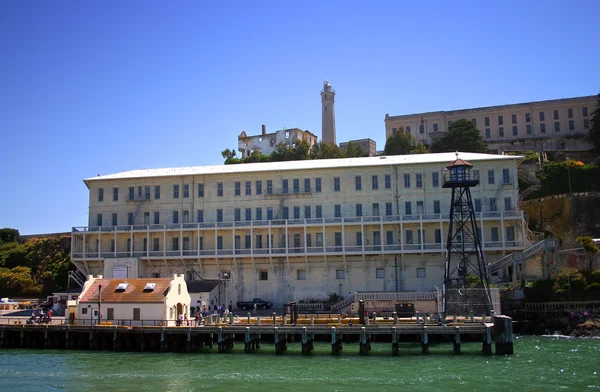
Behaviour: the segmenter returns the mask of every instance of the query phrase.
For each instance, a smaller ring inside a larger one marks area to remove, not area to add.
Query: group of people
[[[27,322],[29,324],[33,324],[37,323],[40,324],[45,323],[49,324],[52,320],[53,311],[50,308],[46,313],[43,309],[39,308],[39,309],[33,311],[31,316]]]

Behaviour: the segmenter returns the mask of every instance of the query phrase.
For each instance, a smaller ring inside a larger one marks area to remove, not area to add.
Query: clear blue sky
[[[87,225],[88,193],[82,178],[140,168],[222,164],[220,150],[237,147],[237,135],[243,130],[255,135],[264,122],[269,130],[297,127],[321,135],[320,89],[327,78],[336,90],[337,141],[368,137],[384,148],[384,115],[440,110],[597,94],[600,88],[599,1],[506,1],[440,2],[264,1],[193,2],[113,1],[0,1],[0,115],[2,176],[0,198],[0,227],[15,227],[25,234],[70,230],[72,226]]]

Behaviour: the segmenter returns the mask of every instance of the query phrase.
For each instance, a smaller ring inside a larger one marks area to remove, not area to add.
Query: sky
[[[0,227],[16,228],[23,234],[71,231],[72,226],[87,226],[89,193],[82,179],[134,169],[222,164],[221,150],[237,148],[237,136],[244,130],[249,134],[259,134],[264,123],[269,131],[297,127],[321,136],[320,90],[327,78],[336,91],[337,142],[368,137],[376,141],[378,150],[385,146],[384,116],[591,95],[600,93],[600,54],[598,48],[600,4],[598,0],[558,1],[389,1],[173,1],[55,1],[51,2],[7,0],[0,2],[0,221]]]

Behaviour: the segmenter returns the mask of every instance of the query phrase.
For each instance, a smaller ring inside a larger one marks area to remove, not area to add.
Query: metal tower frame
[[[458,152],[456,161],[449,165],[443,176],[443,188],[452,188],[447,243],[447,250],[443,290],[443,298],[442,311],[443,315],[466,315],[472,313],[478,313],[491,314],[492,304],[488,283],[487,272],[477,226],[470,189],[479,183],[479,178],[470,172],[471,164],[458,158]],[[478,277],[475,281],[467,282],[468,274]]]

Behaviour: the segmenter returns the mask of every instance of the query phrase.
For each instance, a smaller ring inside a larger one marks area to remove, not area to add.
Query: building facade
[[[444,167],[457,158],[453,153],[400,156],[280,162],[132,171],[84,179],[90,193],[88,226],[72,228],[72,261],[82,273],[121,277],[165,277],[174,273],[185,274],[187,279],[217,279],[228,276],[225,296],[234,302],[259,296],[277,304],[287,301],[326,297],[333,292],[340,295],[358,291],[429,291],[442,284],[451,192],[443,188]],[[492,262],[527,245],[523,215],[518,206],[517,166],[523,157],[462,153],[460,157],[472,163],[474,173],[482,180],[472,191],[486,262]]]
[[[317,137],[309,131],[303,131],[297,128],[279,130],[271,133],[267,133],[265,125],[262,125],[262,132],[260,135],[248,136],[244,130],[238,137],[238,149],[241,153],[242,158],[249,156],[253,151],[257,150],[261,152],[265,155],[271,154],[276,148],[278,144],[283,143],[290,146],[294,146],[299,140],[305,140],[312,146],[317,143]]]
[[[452,122],[459,119],[471,120],[481,132],[482,137],[489,143],[498,143],[517,140],[566,138],[587,135],[589,131],[589,122],[597,100],[596,95],[572,98],[514,104],[477,108],[447,111],[431,112],[393,116],[385,115],[386,140],[398,130],[403,129],[412,134],[416,141],[426,145],[446,131]]]
[[[353,144],[361,147],[367,157],[372,157],[376,155],[376,142],[369,138],[364,139],[352,140],[346,142],[340,143],[340,149],[345,150],[349,143],[353,143]]]

